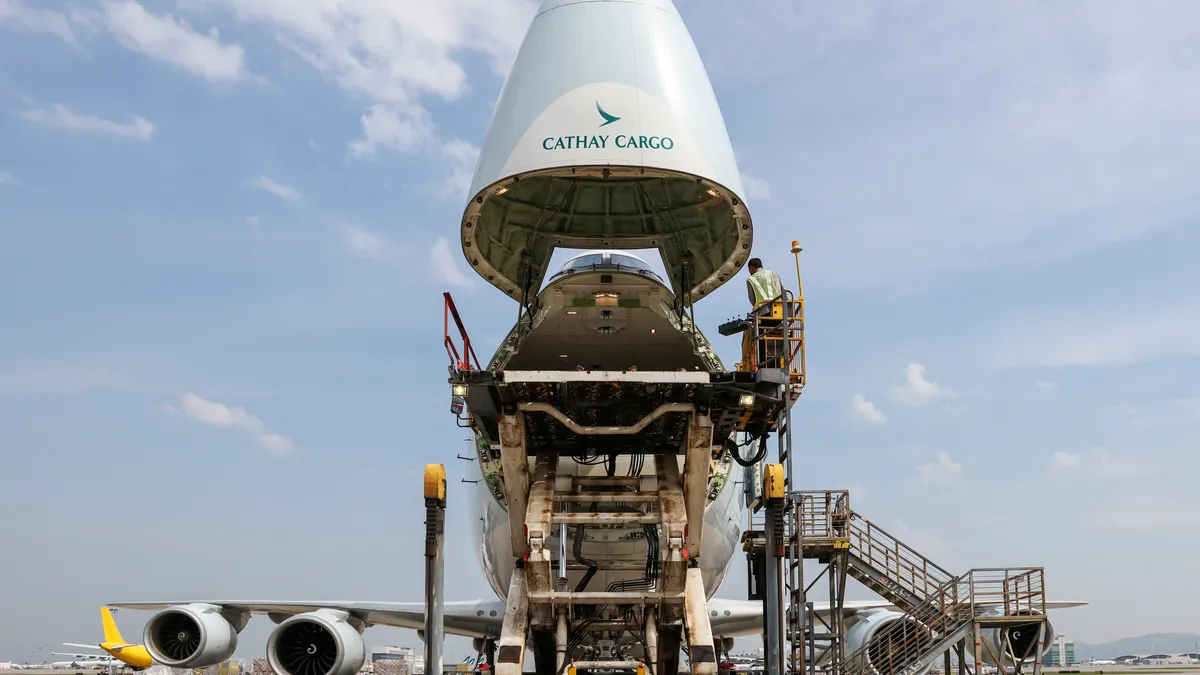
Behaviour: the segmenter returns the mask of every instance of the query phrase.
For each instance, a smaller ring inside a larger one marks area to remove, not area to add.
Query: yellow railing
[[[746,319],[747,325],[743,338],[741,359],[737,365],[738,371],[751,371],[766,367],[781,368],[788,365],[791,384],[802,387],[806,382],[806,359],[804,329],[805,310],[800,268],[799,254],[802,249],[793,241],[792,251],[795,256],[797,283],[796,293],[785,290],[782,299],[762,303],[754,308]]]

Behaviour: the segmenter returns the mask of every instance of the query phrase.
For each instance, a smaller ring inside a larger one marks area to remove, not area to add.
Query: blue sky
[[[449,415],[441,337],[441,292],[452,291],[483,354],[506,332],[517,309],[459,263],[455,238],[469,176],[505,72],[536,6],[527,0],[180,0],[176,2],[0,0],[0,289],[0,445],[4,458],[0,555],[0,659],[43,658],[56,642],[98,639],[97,605],[107,601],[209,598],[418,600],[421,590],[420,467],[441,460],[459,478],[464,437]],[[678,0],[707,65],[747,184],[757,255],[790,280],[790,240],[803,242],[811,382],[796,410],[805,488],[852,487],[856,508],[949,567],[1045,564],[1050,596],[1093,603],[1055,615],[1058,630],[1087,643],[1156,631],[1194,631],[1200,503],[1195,492],[1200,411],[1200,274],[1196,267],[1200,139],[1198,7],[1186,2],[821,3],[768,0],[732,4]],[[449,596],[489,597],[471,548],[462,484],[451,484]],[[740,280],[700,303],[697,313],[731,363],[738,343],[715,335],[715,325],[745,308]],[[259,619],[243,635],[240,655],[260,655],[270,623]],[[369,642],[419,645],[415,634],[371,629]],[[743,566],[737,560],[721,595],[744,598]],[[146,615],[124,611],[117,621],[136,636]]]

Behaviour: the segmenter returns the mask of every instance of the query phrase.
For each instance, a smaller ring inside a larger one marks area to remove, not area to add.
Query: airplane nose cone
[[[698,51],[672,0],[542,0],[504,85],[481,149],[461,227],[462,252],[474,271],[511,297],[525,303],[545,277],[551,252],[556,249],[659,249],[673,290],[697,301],[734,277],[747,260],[753,238],[752,221],[743,197],[743,186],[721,111]]]
[[[625,4],[640,5],[656,8],[670,13],[679,16],[678,11],[671,0],[543,0],[542,4],[538,12],[540,14],[561,7],[569,5],[586,4],[605,4],[615,2],[620,2]]]

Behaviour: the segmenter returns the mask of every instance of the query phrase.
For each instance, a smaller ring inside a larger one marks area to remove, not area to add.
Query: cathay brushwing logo
[[[598,112],[605,121],[599,127],[603,127],[608,125],[621,119],[620,117],[611,115],[604,110],[597,101],[596,106]]]
[[[575,150],[606,150],[610,148],[667,151],[673,150],[675,143],[671,137],[658,135],[596,134],[589,133],[582,135],[548,136],[543,138],[541,148],[546,151]],[[596,101],[596,110],[603,120],[599,127],[605,127],[623,118],[609,113]]]

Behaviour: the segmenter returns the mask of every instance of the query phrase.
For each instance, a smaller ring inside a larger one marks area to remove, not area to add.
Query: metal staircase
[[[979,637],[981,629],[1040,623],[1038,643],[1043,642],[1045,626],[1042,620],[1046,612],[1042,568],[981,568],[971,570],[947,583],[923,603],[907,611],[902,619],[893,622],[879,631],[867,645],[848,655],[829,671],[830,675],[917,675],[930,667],[934,660],[974,632],[976,670],[981,665],[983,648],[989,651],[993,648]],[[1003,662],[1000,654],[990,653],[992,663]]]
[[[847,656],[842,641],[846,631],[842,601],[847,576],[855,579],[895,605],[902,611],[916,610],[954,578],[952,574],[894,536],[851,509],[848,490],[826,490],[821,491],[800,491],[792,493],[792,517],[784,524],[790,561],[786,569],[785,587],[788,603],[786,617],[794,667],[806,660],[812,662],[818,660],[818,651],[812,642],[823,641],[820,657],[832,668]],[[803,610],[808,589],[804,587],[802,559],[816,559],[829,564],[830,600],[835,605],[828,622],[810,617]],[[807,655],[803,653],[806,637],[810,643]],[[801,624],[806,617],[810,621],[807,627]],[[826,632],[817,632],[819,622]]]
[[[987,628],[1040,623],[1046,615],[1042,568],[975,569],[957,577],[851,509],[848,491],[799,491],[792,494],[793,517],[785,526],[789,552],[802,554],[790,556],[786,583],[789,593],[788,622],[793,650],[793,664],[804,659],[801,636],[828,641],[830,654],[826,670],[833,675],[917,675],[929,667],[934,660],[972,632]],[[905,615],[876,632],[868,644],[851,653],[845,653],[837,639],[845,634],[841,621],[841,599],[845,575],[855,579],[898,607]],[[801,623],[804,593],[801,566],[803,558],[814,558],[830,563],[831,600],[836,602],[827,633],[815,634],[811,621],[807,631]],[[977,638],[976,661],[981,661],[980,649],[992,649]],[[808,660],[815,660],[811,645]],[[1003,660],[992,654],[992,663]]]

